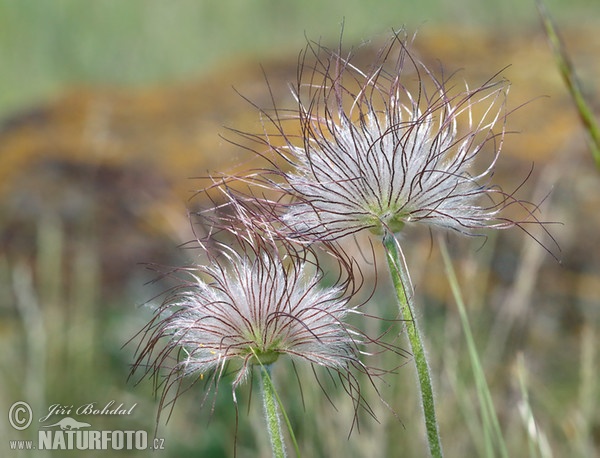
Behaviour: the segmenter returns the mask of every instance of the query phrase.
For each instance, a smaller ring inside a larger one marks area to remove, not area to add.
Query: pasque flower
[[[266,186],[276,189],[292,199],[277,201],[277,214],[288,236],[330,241],[365,228],[379,234],[399,232],[405,225],[419,222],[469,233],[481,227],[503,228],[519,224],[498,214],[507,206],[517,202],[531,216],[526,204],[489,183],[503,141],[505,130],[505,100],[509,85],[503,80],[490,80],[474,89],[439,78],[408,52],[406,40],[397,34],[379,53],[374,65],[362,71],[339,51],[330,50],[318,45],[309,45],[301,57],[298,80],[292,91],[298,107],[290,111],[275,109],[274,114],[263,109],[263,114],[276,129],[279,135],[246,135],[265,145],[283,159],[259,175],[254,181],[262,181],[268,172],[280,178],[267,178]],[[299,123],[300,135],[288,123],[295,120]]]
[[[505,136],[507,82],[493,78],[471,90],[466,84],[458,85],[444,77],[438,77],[408,51],[408,41],[400,34],[395,34],[390,42],[382,48],[369,68],[362,70],[339,50],[330,50],[318,44],[309,44],[300,56],[297,84],[292,88],[297,107],[288,111],[275,106],[273,111],[259,110],[266,121],[264,134],[243,134],[266,149],[255,148],[270,164],[266,169],[247,176],[245,181],[279,195],[272,199],[265,191],[262,198],[253,191],[248,197],[248,207],[271,218],[273,230],[283,240],[300,241],[310,246],[317,242],[331,242],[365,229],[381,235],[402,318],[415,360],[430,453],[437,458],[443,456],[435,410],[432,380],[415,308],[412,286],[402,249],[395,235],[408,224],[422,223],[467,233],[486,227],[501,228],[521,226],[529,220],[538,222],[532,212],[537,208],[489,183]],[[525,211],[526,217],[520,221],[501,215],[502,211],[513,204]]]
[[[283,355],[323,367],[339,374],[355,401],[361,401],[350,370],[370,371],[358,358],[364,335],[344,323],[349,313],[360,313],[348,304],[355,292],[356,276],[350,274],[349,261],[339,256],[340,273],[328,288],[321,285],[324,274],[312,252],[306,247],[295,248],[282,242],[276,242],[260,230],[260,223],[249,218],[242,207],[232,202],[235,211],[233,217],[214,219],[210,236],[198,241],[207,254],[206,262],[177,272],[184,272],[187,278],[167,293],[165,300],[155,311],[155,316],[143,330],[135,368],[156,377],[159,384],[163,385],[162,406],[167,402],[167,393],[187,376],[195,375],[194,380],[213,378],[217,383],[224,373],[234,371],[233,389],[245,381],[254,367],[269,366]]]

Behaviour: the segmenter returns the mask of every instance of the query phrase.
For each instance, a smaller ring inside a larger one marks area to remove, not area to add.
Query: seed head
[[[167,293],[165,300],[155,311],[155,316],[142,331],[142,339],[134,369],[140,369],[155,377],[158,385],[164,387],[160,405],[164,407],[169,390],[189,376],[214,382],[215,388],[223,374],[234,371],[233,390],[248,378],[254,365],[271,365],[283,355],[323,367],[339,375],[356,402],[360,400],[352,368],[374,375],[359,359],[359,347],[363,342],[363,335],[344,323],[349,313],[360,313],[348,304],[355,293],[355,277],[348,274],[347,267],[340,258],[340,275],[327,288],[321,284],[324,274],[310,250],[306,247],[294,248],[284,243],[276,243],[260,230],[258,222],[249,219],[241,206],[233,204],[236,215],[219,218],[219,228],[213,224],[210,236],[199,241],[202,248],[208,250],[206,263],[176,271],[185,273],[187,278]]]
[[[262,112],[279,134],[247,135],[275,152],[285,162],[270,161],[274,166],[256,176],[255,182],[279,191],[285,198],[276,199],[270,208],[282,225],[284,234],[293,239],[333,240],[366,228],[377,234],[398,232],[406,225],[418,222],[468,233],[484,227],[503,228],[521,224],[500,214],[507,206],[515,204],[525,209],[529,219],[534,208],[489,183],[502,146],[505,131],[507,83],[503,80],[490,80],[475,89],[457,87],[444,78],[439,78],[409,52],[407,40],[398,34],[377,54],[374,66],[362,71],[338,50],[331,50],[319,45],[309,44],[300,58],[297,84],[292,90],[297,106],[290,112],[275,108],[274,114]],[[289,128],[288,121],[298,122],[300,135]]]

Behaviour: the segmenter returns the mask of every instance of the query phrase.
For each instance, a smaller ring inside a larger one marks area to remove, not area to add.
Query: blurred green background
[[[509,0],[501,1],[483,0],[359,1],[295,1],[255,0],[203,1],[181,0],[166,2],[158,0],[101,1],[55,0],[51,1],[27,0],[18,1],[2,0],[0,4],[0,55],[2,66],[0,77],[0,115],[58,92],[67,85],[87,83],[112,84],[148,84],[182,80],[199,75],[227,60],[241,56],[262,56],[293,52],[304,45],[305,36],[330,42],[339,38],[341,22],[346,22],[344,34],[348,44],[368,40],[404,25],[413,30],[441,23],[460,29],[471,26],[500,30],[508,36],[517,28],[539,27],[534,1]],[[547,4],[561,24],[583,26],[596,18],[588,13],[598,8],[596,0],[547,0]]]
[[[139,263],[182,265],[199,255],[177,248],[192,236],[186,217],[187,199],[199,183],[188,179],[240,160],[239,153],[219,138],[224,126],[256,126],[257,113],[232,90],[269,103],[259,64],[264,65],[277,100],[287,97],[286,82],[294,81],[296,57],[308,38],[336,46],[344,22],[344,43],[349,46],[388,38],[390,29],[420,30],[416,43],[423,58],[476,77],[478,83],[510,63],[512,107],[550,95],[517,112],[509,127],[522,133],[506,142],[506,161],[499,165],[498,182],[523,179],[535,161],[535,169],[523,192],[534,201],[545,200],[546,219],[565,223],[552,229],[561,245],[561,265],[519,230],[491,236],[482,249],[480,240],[453,240],[453,251],[472,313],[471,317],[511,456],[595,456],[600,449],[599,388],[598,379],[600,247],[600,174],[592,168],[577,119],[541,32],[533,0],[309,1],[0,0],[0,345],[0,455],[5,456],[73,456],[75,452],[9,451],[9,440],[36,438],[37,424],[20,433],[9,426],[6,415],[14,401],[25,400],[34,407],[34,423],[53,403],[76,407],[87,403],[136,405],[132,416],[74,417],[106,430],[144,430],[154,435],[157,404],[148,379],[137,386],[126,380],[136,345],[123,346],[149,319],[149,309],[140,306],[169,285],[145,283],[155,276]],[[302,372],[303,402],[285,362],[276,373],[304,456],[425,456],[411,365],[404,366],[380,388],[401,419],[394,418],[371,396],[381,423],[368,420],[348,439],[352,410],[339,388],[327,387],[337,411],[312,384],[309,370]],[[442,437],[449,456],[483,456],[482,434],[474,386],[459,323],[437,255],[426,231],[407,234],[408,255],[422,303],[441,412]],[[165,438],[165,450],[156,456],[232,456],[235,416],[228,382],[224,378],[212,417],[207,406],[200,410],[201,389],[186,394],[176,406],[169,423],[160,425],[157,436]],[[599,107],[599,0],[547,0],[547,5],[562,29],[592,106]],[[240,391],[238,457],[269,456],[256,391],[248,408],[248,386]],[[148,452],[84,451],[77,456],[147,456]],[[376,302],[389,302],[386,279],[380,277]],[[529,404],[519,387],[519,376],[528,378]],[[384,354],[378,362],[387,367],[392,362]]]

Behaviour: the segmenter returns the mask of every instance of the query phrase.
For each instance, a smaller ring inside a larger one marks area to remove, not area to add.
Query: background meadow
[[[226,126],[251,131],[259,128],[257,112],[236,91],[265,107],[270,103],[261,65],[279,104],[292,104],[286,84],[295,80],[297,56],[307,37],[335,47],[344,21],[344,44],[372,50],[403,24],[410,33],[418,30],[414,51],[425,63],[477,86],[505,67],[502,75],[512,82],[508,107],[518,108],[508,119],[508,134],[494,181],[511,191],[532,173],[518,195],[541,204],[541,220],[560,222],[549,227],[561,249],[534,226],[530,230],[560,261],[524,233],[516,229],[479,238],[446,237],[509,456],[592,457],[600,454],[600,381],[600,171],[594,167],[576,111],[561,80],[532,1],[442,0],[410,1],[158,1],[0,0],[0,413],[0,448],[3,456],[44,456],[44,452],[8,452],[8,440],[37,437],[37,425],[19,433],[9,426],[6,413],[16,400],[29,401],[38,419],[53,404],[138,404],[128,417],[76,417],[100,429],[155,430],[157,406],[150,380],[135,386],[127,377],[136,345],[122,346],[144,325],[151,312],[142,305],[167,287],[167,283],[146,284],[156,276],[142,264],[183,265],[202,257],[200,253],[178,247],[193,237],[186,211],[203,205],[192,194],[202,183],[193,177],[246,164],[250,156],[221,138]],[[304,457],[422,457],[425,449],[412,363],[403,365],[379,387],[399,418],[392,416],[371,391],[365,393],[379,420],[364,418],[349,438],[353,407],[338,385],[327,386],[326,395],[314,384],[310,368],[298,366],[301,391],[288,361],[275,365],[274,375]],[[435,238],[424,228],[408,229],[402,239],[415,285],[436,388],[441,434],[447,456],[502,456],[486,448],[486,430],[463,328]],[[164,457],[232,456],[236,415],[227,378],[223,380],[212,417],[208,408],[200,409],[201,385],[181,397],[167,424],[162,420],[157,435],[165,439]],[[587,99],[598,115],[600,95],[600,6],[596,0],[546,2],[561,30]],[[269,456],[259,400],[248,387],[241,389],[237,452],[240,457]],[[397,308],[383,268],[379,270],[376,295],[367,310],[393,318]],[[387,367],[405,363],[383,353],[372,364]],[[86,452],[77,456],[120,456],[118,452]],[[46,452],[47,456],[65,456],[66,452]]]

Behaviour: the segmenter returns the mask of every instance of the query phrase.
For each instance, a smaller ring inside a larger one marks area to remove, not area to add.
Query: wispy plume
[[[519,227],[529,233],[526,224],[542,224],[536,216],[537,206],[516,197],[515,192],[507,192],[491,181],[501,152],[506,132],[508,82],[498,74],[473,89],[466,83],[430,69],[409,51],[410,41],[404,33],[395,33],[389,42],[379,51],[371,65],[361,68],[352,52],[344,56],[341,47],[332,50],[310,41],[299,59],[297,81],[291,90],[296,105],[291,109],[280,109],[274,99],[271,111],[259,108],[265,131],[259,134],[237,133],[254,144],[253,150],[269,162],[265,168],[230,181],[247,185],[248,194],[238,193],[249,211],[268,220],[272,232],[280,239],[307,245],[335,243],[342,238],[365,230],[380,235],[416,367],[429,449],[433,457],[443,456],[436,413],[432,379],[416,311],[412,284],[403,250],[396,236],[407,225],[419,223],[469,234],[478,234],[482,229]],[[509,215],[509,206],[517,210]]]
[[[256,188],[263,187],[280,194],[278,198],[262,201],[261,213],[267,210],[280,222],[285,237],[314,240],[334,240],[366,228],[379,235],[385,232],[398,233],[406,224],[421,223],[471,233],[483,228],[506,228],[536,222],[535,205],[518,199],[490,182],[505,137],[507,82],[497,76],[472,89],[456,77],[438,77],[409,51],[409,41],[401,34],[396,34],[376,55],[374,64],[363,70],[353,63],[353,54],[343,55],[341,49],[332,50],[318,44],[309,44],[300,56],[297,82],[291,90],[297,107],[290,110],[261,110],[266,134],[237,133],[259,144],[255,150],[269,160],[269,167],[245,178]],[[510,218],[502,212],[509,206],[517,206],[522,219]]]
[[[225,374],[231,374],[234,397],[236,388],[248,379],[254,367],[270,366],[282,356],[322,367],[335,374],[358,406],[363,404],[356,371],[375,377],[384,373],[367,366],[361,360],[365,346],[377,343],[346,323],[349,314],[360,314],[358,306],[349,304],[360,286],[359,273],[353,270],[352,261],[337,251],[338,275],[328,279],[328,287],[323,286],[324,273],[312,251],[306,247],[298,247],[275,241],[260,230],[261,224],[250,217],[238,203],[230,201],[233,214],[208,217],[209,235],[198,239],[198,244],[207,254],[202,264],[172,272],[179,284],[167,292],[162,304],[155,309],[154,317],[140,333],[141,338],[134,370],[154,378],[157,388],[161,393],[161,410],[175,400],[182,392],[184,380],[190,380],[192,385],[202,379],[206,384],[208,395]]]

